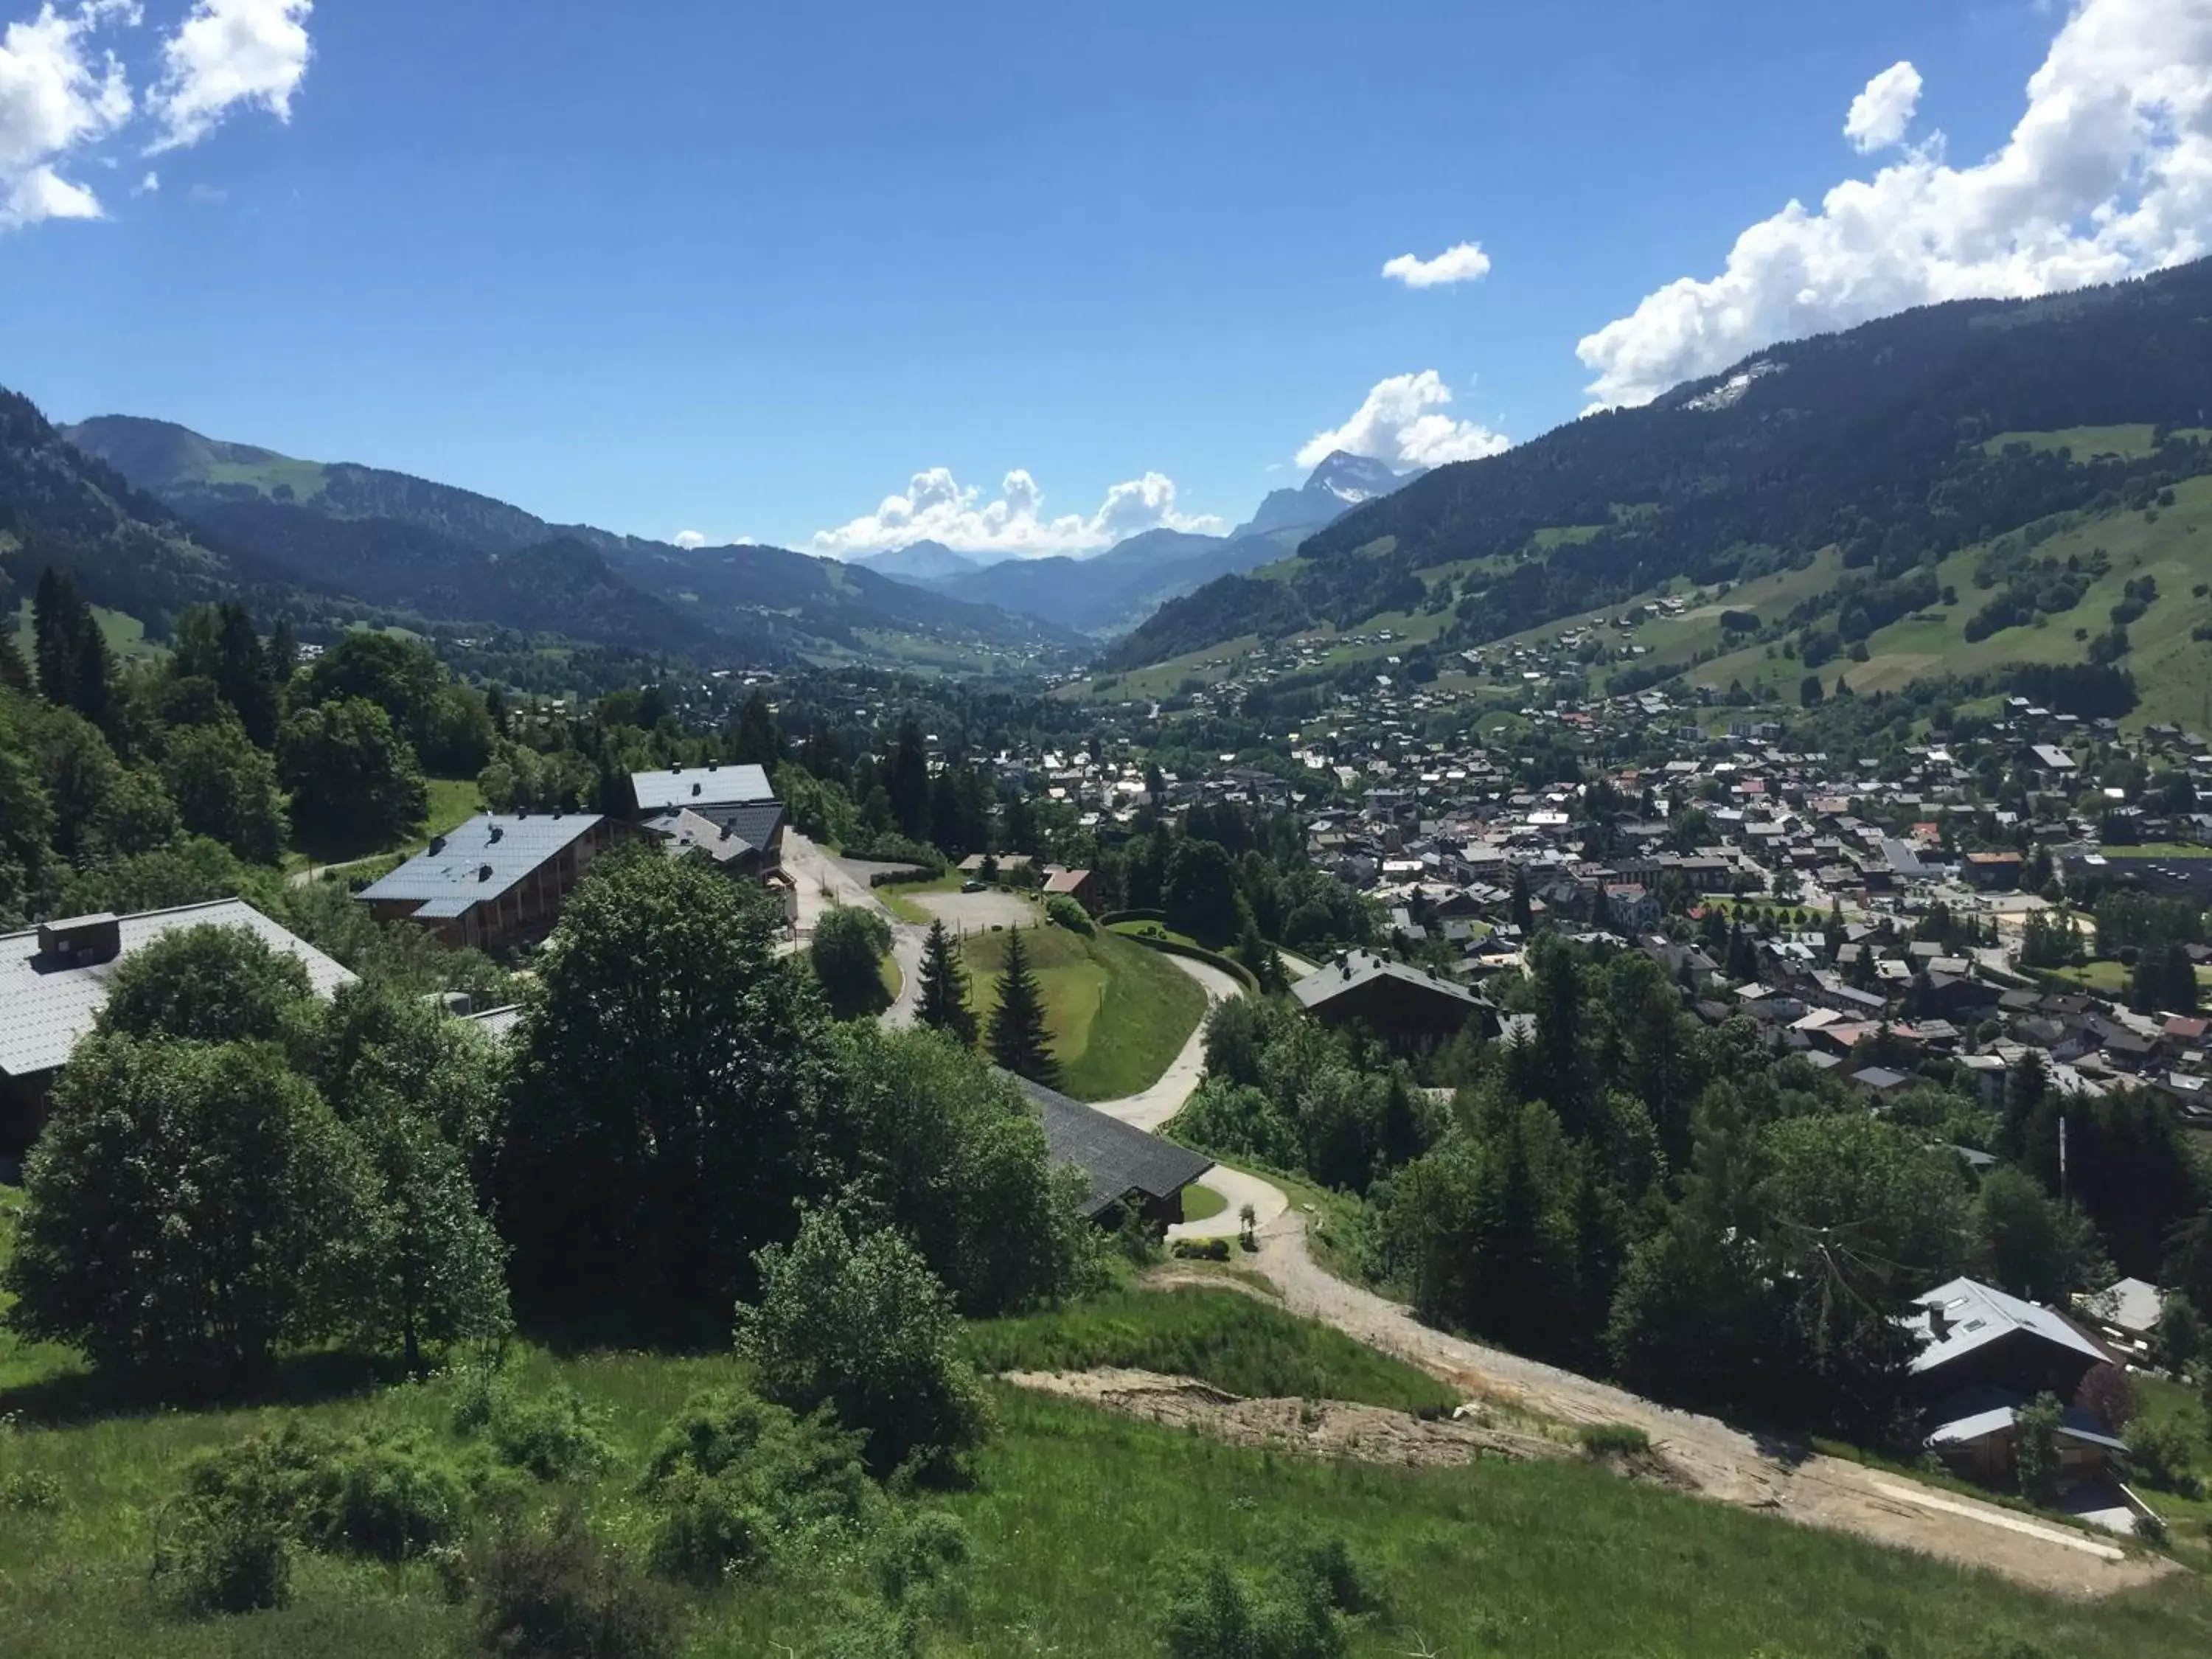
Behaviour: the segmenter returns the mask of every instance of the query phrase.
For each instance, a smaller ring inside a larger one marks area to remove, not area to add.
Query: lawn
[[[2132,1378],[2143,1419],[2152,1421],[2180,1421],[2188,1433],[2195,1456],[2191,1473],[2212,1487],[2212,1439],[2207,1438],[2205,1417],[2197,1392],[2179,1383],[2139,1374]],[[2144,1486],[2143,1497],[2168,1522],[2170,1540],[2176,1553],[2203,1571],[2212,1571],[2212,1497],[2188,1498]]]
[[[1208,1187],[1195,1184],[1184,1188],[1182,1196],[1182,1220],[1187,1224],[1208,1220],[1222,1213],[1227,1206],[1227,1200],[1221,1194]]]
[[[878,961],[878,977],[885,994],[887,1006],[896,1001],[902,989],[903,977],[900,968],[893,955],[886,954]]]
[[[2048,970],[2056,977],[2067,980],[2103,997],[2116,998],[2126,994],[2130,970],[2118,960],[2097,959],[2079,967],[2067,967]],[[2200,988],[2212,988],[2212,969],[2200,968],[2197,970]]]
[[[1053,1051],[1061,1068],[1060,1088],[1076,1099],[1111,1100],[1140,1091],[1158,1080],[1204,1018],[1206,994],[1170,957],[1106,931],[1086,938],[1054,926],[1023,929],[1023,939],[1042,991]],[[973,1007],[985,1026],[997,1003],[1008,937],[1004,932],[969,934],[962,948],[971,981]]]

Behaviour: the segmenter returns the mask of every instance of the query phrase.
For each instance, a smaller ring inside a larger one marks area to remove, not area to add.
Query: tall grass
[[[1460,1398],[1424,1373],[1314,1322],[1230,1291],[1115,1291],[1054,1312],[971,1325],[967,1334],[971,1358],[984,1370],[1079,1370],[1111,1365],[1194,1377],[1243,1396],[1342,1400],[1410,1411],[1449,1407]]]

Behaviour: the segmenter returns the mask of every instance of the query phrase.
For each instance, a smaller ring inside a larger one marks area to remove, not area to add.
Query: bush
[[[565,1385],[556,1385],[536,1401],[519,1399],[510,1388],[492,1386],[485,1401],[465,1399],[456,1411],[456,1428],[481,1413],[481,1426],[492,1451],[501,1462],[526,1471],[544,1481],[580,1480],[596,1474],[612,1461],[612,1452],[580,1398]]]
[[[176,1601],[187,1611],[201,1614],[241,1613],[283,1607],[290,1598],[290,1549],[284,1528],[269,1519],[239,1514],[194,1516],[187,1522],[175,1554],[156,1561],[156,1580],[165,1580]]]
[[[1048,896],[1044,902],[1044,912],[1048,921],[1070,932],[1087,937],[1095,933],[1095,925],[1090,915],[1078,901],[1062,893]]]
[[[2192,1471],[2198,1423],[2191,1417],[2159,1421],[2139,1419],[2129,1426],[2125,1435],[2126,1457],[2130,1474],[2143,1484],[2189,1498],[2200,1496],[2203,1483]]]
[[[1646,1431],[1631,1425],[1609,1423],[1583,1425],[1579,1431],[1578,1439],[1583,1451],[1593,1457],[1638,1455],[1649,1452],[1651,1444]]]
[[[1257,1570],[1238,1570],[1211,1553],[1187,1570],[1169,1605],[1164,1632],[1170,1659],[1332,1659],[1347,1650],[1346,1618],[1380,1610],[1383,1601],[1377,1587],[1355,1565],[1340,1539],[1282,1550],[1273,1561]]]
[[[873,911],[838,905],[832,907],[817,920],[809,952],[810,963],[834,1014],[842,1019],[875,1014],[888,1002],[879,975],[879,963],[892,947],[890,925]]]
[[[941,1583],[968,1559],[969,1541],[965,1528],[957,1516],[943,1510],[925,1509],[904,1513],[881,1530],[869,1555],[869,1569],[879,1593],[887,1602],[896,1605]]]
[[[656,1443],[640,1490],[664,1510],[651,1546],[650,1563],[656,1574],[709,1586],[765,1562],[790,1538],[820,1539],[860,1529],[878,1498],[859,1459],[860,1437],[840,1431],[823,1415],[800,1419],[787,1408],[733,1389],[696,1395],[672,1419]]]
[[[1231,1249],[1227,1239],[1216,1237],[1201,1240],[1181,1240],[1175,1242],[1171,1248],[1172,1254],[1179,1259],[1226,1262],[1231,1259]]]
[[[878,1476],[902,1469],[938,1478],[952,1474],[963,1454],[981,1441],[988,1429],[987,1407],[971,1369],[957,1357],[960,1322],[939,1280],[911,1243],[898,1233],[881,1229],[856,1240],[844,1215],[834,1209],[809,1212],[790,1246],[765,1248],[756,1256],[762,1286],[759,1304],[738,1308],[738,1346],[757,1368],[763,1395],[797,1411],[809,1413],[827,1404],[847,1428],[864,1436],[866,1463]]]
[[[408,1439],[362,1438],[346,1442],[308,1474],[296,1519],[300,1535],[311,1547],[368,1556],[396,1563],[457,1542],[467,1532],[467,1486],[448,1461],[434,1450]]]
[[[474,1630],[477,1647],[486,1654],[535,1659],[659,1659],[678,1650],[679,1632],[675,1605],[665,1592],[592,1537],[574,1509],[565,1509],[546,1533],[509,1532],[483,1556],[476,1569]]]
[[[21,1470],[0,1477],[0,1510],[25,1513],[53,1513],[64,1507],[64,1492],[58,1478],[43,1470]]]

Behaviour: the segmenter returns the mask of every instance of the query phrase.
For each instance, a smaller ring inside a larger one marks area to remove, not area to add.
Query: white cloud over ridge
[[[1409,252],[1391,258],[1382,266],[1381,275],[1415,289],[1480,280],[1490,271],[1492,263],[1478,243],[1460,243],[1432,258],[1424,260]]]
[[[1843,131],[1861,154],[1870,154],[1900,144],[1917,111],[1924,82],[1911,63],[1901,61],[1870,81],[1850,107]]]
[[[112,17],[126,15],[125,9],[112,3],[93,3],[65,14],[46,3],[33,19],[11,22],[0,36],[0,229],[15,228],[52,218],[89,219],[101,217],[101,206],[92,189],[62,177],[57,167],[71,154],[114,134],[132,117],[136,105],[125,73],[112,54],[94,54],[89,39]]]
[[[149,153],[188,147],[208,137],[234,107],[258,106],[283,122],[289,122],[293,96],[306,73],[313,51],[306,26],[314,0],[199,0],[164,48],[164,74],[149,102],[165,129]]]
[[[1185,514],[1177,508],[1176,484],[1164,474],[1148,471],[1142,478],[1114,485],[1095,513],[1046,517],[1043,494],[1029,471],[1018,469],[1005,475],[998,495],[986,501],[978,487],[960,484],[949,467],[936,467],[913,475],[904,494],[887,496],[874,512],[812,536],[811,550],[819,554],[847,558],[933,540],[960,552],[1031,557],[1097,552],[1142,532],[1162,528],[1215,535],[1227,527],[1218,516]]]
[[[1315,434],[1296,454],[1298,465],[1312,468],[1336,451],[1373,459],[1395,468],[1431,467],[1497,454],[1511,447],[1511,440],[1471,421],[1461,421],[1439,412],[1452,403],[1452,392],[1433,369],[1386,379],[1374,386],[1359,409],[1340,427]]]
[[[706,547],[708,544],[708,538],[702,532],[694,529],[684,529],[676,533],[672,539],[672,544],[686,550],[695,550]]]
[[[2079,0],[2027,88],[2027,107],[2004,145],[1981,163],[1957,168],[1944,161],[1940,134],[1865,179],[1849,179],[1830,189],[1816,212],[1796,202],[1740,234],[1720,275],[1705,280],[1685,277],[1646,296],[1633,312],[1581,340],[1577,352],[1595,377],[1589,389],[1603,404],[1640,404],[1680,381],[1711,374],[1777,340],[1853,325],[1917,305],[1967,297],[2027,297],[2125,278],[2203,256],[2212,245],[2212,0]],[[1874,86],[1863,96],[1889,116],[1901,105],[1897,85],[1878,98]],[[1888,131],[1870,112],[1862,125],[1869,143]]]

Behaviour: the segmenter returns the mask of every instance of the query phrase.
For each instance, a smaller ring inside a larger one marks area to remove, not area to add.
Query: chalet
[[[43,1126],[52,1083],[104,1008],[115,969],[129,954],[175,931],[200,927],[241,927],[253,933],[272,950],[300,961],[316,994],[327,997],[356,977],[349,970],[240,899],[233,898],[123,916],[104,914],[55,921],[0,938],[0,1160],[19,1158]]]
[[[1042,890],[1047,897],[1059,896],[1073,898],[1088,912],[1097,908],[1097,884],[1093,872],[1088,870],[1060,869],[1052,872],[1047,878]]]
[[[424,927],[449,945],[494,950],[540,938],[555,926],[566,897],[592,859],[612,844],[620,832],[617,822],[595,814],[550,812],[477,815],[449,834],[432,838],[428,848],[355,896],[381,920],[410,921]]]
[[[1395,1047],[1415,1052],[1434,1047],[1455,1037],[1473,1018],[1480,1022],[1486,1036],[1496,1031],[1496,1012],[1483,998],[1437,975],[1368,952],[1354,951],[1291,985],[1291,995],[1309,1015],[1332,1027],[1359,1026]]]
[[[1979,852],[1968,854],[1963,861],[1961,872],[1971,884],[1978,889],[1990,890],[2016,889],[2020,884],[2024,866],[2022,855],[2015,851]]]
[[[1917,1298],[1917,1312],[1905,1322],[1923,1345],[1909,1366],[1916,1390],[1923,1403],[1925,1445],[1956,1473],[1993,1485],[2013,1479],[2018,1411],[2039,1394],[2051,1393],[2063,1401],[2073,1401],[2087,1371],[2113,1358],[2100,1344],[2057,1312],[1966,1279],[1956,1279]],[[2058,1432],[2062,1480],[2070,1482],[2101,1479],[2124,1446],[2112,1427],[2078,1406],[2065,1411]]]
[[[1073,1164],[1084,1176],[1087,1188],[1078,1206],[1085,1217],[1108,1228],[1117,1225],[1128,1207],[1134,1206],[1150,1224],[1161,1228],[1182,1220],[1182,1191],[1213,1167],[1212,1161],[1033,1081],[1018,1078],[1018,1085],[1040,1111],[1053,1164]]]

